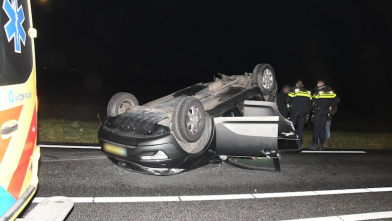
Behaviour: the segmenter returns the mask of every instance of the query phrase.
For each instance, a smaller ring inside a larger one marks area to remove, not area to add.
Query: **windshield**
[[[21,4],[16,0],[4,0],[1,5],[0,12],[0,67],[0,86],[18,84],[26,82],[30,75],[32,70],[32,51],[31,40],[28,34],[30,19],[27,2],[23,0]]]

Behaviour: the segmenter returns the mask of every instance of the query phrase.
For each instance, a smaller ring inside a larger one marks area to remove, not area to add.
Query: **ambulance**
[[[37,145],[37,114],[38,108],[36,84],[36,74],[34,44],[34,40],[37,36],[37,31],[33,27],[30,4],[30,0],[1,0],[0,19],[0,125],[1,129],[0,142],[0,220],[15,220],[32,198],[37,189],[38,181],[38,165],[40,157],[40,149]],[[34,214],[24,220],[41,220],[38,216]]]

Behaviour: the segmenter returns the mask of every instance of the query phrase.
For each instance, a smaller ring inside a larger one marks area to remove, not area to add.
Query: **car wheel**
[[[110,117],[114,117],[123,113],[128,109],[132,107],[133,106],[137,106],[140,104],[139,103],[135,96],[129,93],[123,92],[119,92],[111,97],[107,107],[107,115]]]
[[[271,65],[262,63],[260,64],[259,64],[254,68],[252,78],[252,82],[254,85],[258,85],[263,94],[263,96],[270,95],[276,90],[277,86],[277,84],[274,71]]]
[[[174,134],[178,139],[182,141],[193,142],[197,141],[201,136],[203,134],[203,130],[205,125],[205,115],[204,108],[201,102],[197,99],[193,97],[184,97],[178,104],[175,108],[173,114],[173,121],[172,125]]]
[[[276,104],[277,99],[278,89],[278,85],[276,84],[275,90],[269,95],[263,96],[265,100],[266,101],[275,102]]]

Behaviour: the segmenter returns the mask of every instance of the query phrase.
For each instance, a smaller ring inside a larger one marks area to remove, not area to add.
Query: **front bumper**
[[[110,140],[105,140],[105,131],[100,131],[100,139],[101,149],[110,160],[121,167],[138,172],[159,175],[169,175],[179,173],[186,169],[184,168],[178,168],[188,157],[190,154],[186,152],[181,148],[172,134],[170,134],[151,140],[140,142],[135,145],[128,145]],[[144,159],[157,153],[159,151],[163,152],[168,157],[161,159]]]
[[[157,175],[170,175],[175,174],[207,164],[214,154],[208,151],[212,140],[213,135],[207,139],[205,143],[199,143],[202,150],[195,153],[188,152],[182,148],[168,127],[159,124],[166,116],[161,112],[151,112],[140,110],[128,110],[123,114],[113,117],[108,117],[99,130],[98,135],[102,152],[113,162],[119,166],[132,171]]]
[[[156,168],[143,166],[139,164],[131,162],[132,161],[125,161],[125,160],[110,156],[107,156],[112,162],[121,167],[128,170],[135,172],[143,173],[147,174],[163,176],[168,175],[172,175],[177,174],[184,171],[186,169],[176,168]]]

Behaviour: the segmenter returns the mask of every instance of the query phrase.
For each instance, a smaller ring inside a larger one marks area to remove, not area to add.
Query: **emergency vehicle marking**
[[[9,102],[12,103],[14,102],[14,94],[12,90],[9,91],[8,99],[9,97]]]
[[[4,124],[6,122],[13,119],[17,121],[19,120],[19,117],[22,110],[23,105],[19,106],[17,106],[17,107],[6,110],[0,112],[0,126]],[[10,137],[6,139],[2,139],[0,136],[0,163],[1,163],[9,144],[11,137]]]
[[[11,42],[12,38],[14,38],[14,44],[15,52],[17,53],[21,53],[21,41],[25,46],[26,34],[26,33],[22,25],[25,19],[24,13],[22,5],[18,6],[18,0],[11,0],[11,4],[8,0],[4,0],[3,5],[3,9],[7,15],[10,20],[4,25],[5,32],[7,36],[8,42]]]
[[[0,187],[0,216],[2,216],[16,201],[16,199],[10,194],[1,186]]]
[[[31,91],[19,93],[20,92],[15,92],[14,94],[13,90],[10,90],[9,92],[8,99],[10,103],[13,103],[15,100],[15,102],[22,101],[26,99],[28,99],[32,97],[32,93]]]
[[[6,190],[6,187],[0,185],[0,217],[16,202],[17,198],[16,198],[10,193]],[[11,119],[17,120],[18,122],[22,109],[23,105],[21,105],[7,110],[1,111],[0,112],[0,126]],[[1,164],[4,156],[9,146],[10,141],[12,137],[7,137],[9,138],[4,139],[0,137],[0,166]]]
[[[36,131],[37,121],[36,108],[34,108],[34,110],[27,139],[26,140],[25,145],[16,170],[11,179],[9,186],[7,190],[14,198],[19,199],[20,193],[21,193],[26,174],[27,171],[29,166],[30,158],[34,150],[35,145],[37,136]]]

